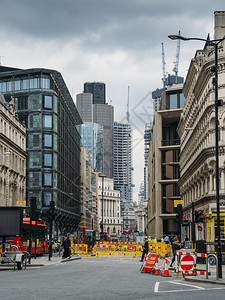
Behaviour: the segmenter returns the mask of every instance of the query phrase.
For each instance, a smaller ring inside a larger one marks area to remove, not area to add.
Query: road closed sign
[[[184,271],[182,272],[188,271],[192,271],[194,269],[195,261],[195,255],[192,255],[189,254],[185,255],[181,255],[180,262],[179,271]]]

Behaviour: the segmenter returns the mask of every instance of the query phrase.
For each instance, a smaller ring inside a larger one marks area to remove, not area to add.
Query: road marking
[[[158,293],[158,289],[160,282],[156,282],[155,285],[154,292],[157,293]]]
[[[173,281],[168,281],[171,283],[175,284],[182,285],[195,288],[200,289],[205,289],[205,288],[194,285],[182,283],[183,282]]]
[[[200,290],[204,290],[221,289],[225,289],[225,287],[219,287],[207,288],[201,287],[194,285],[184,283],[177,281],[163,281],[161,282],[156,282],[155,285],[154,289],[154,293],[163,293],[180,292],[187,292]],[[186,287],[191,287],[191,289],[171,290],[159,291],[159,287],[160,283],[167,283],[165,282],[169,283],[173,283],[174,284],[188,286]]]

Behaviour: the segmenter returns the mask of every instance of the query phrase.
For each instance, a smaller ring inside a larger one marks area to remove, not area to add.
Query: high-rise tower
[[[91,93],[93,96],[93,104],[106,104],[105,99],[105,84],[101,82],[88,82],[84,83],[84,93]]]

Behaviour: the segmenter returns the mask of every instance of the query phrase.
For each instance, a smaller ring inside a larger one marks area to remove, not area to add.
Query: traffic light
[[[196,209],[195,214],[195,223],[202,223],[203,221],[202,212],[201,211],[197,211]]]
[[[182,219],[183,215],[182,208],[182,204],[178,204],[177,206],[177,210],[176,219],[177,223],[182,224],[182,221],[183,217]]]
[[[103,232],[103,221],[101,221],[100,224],[101,232]]]

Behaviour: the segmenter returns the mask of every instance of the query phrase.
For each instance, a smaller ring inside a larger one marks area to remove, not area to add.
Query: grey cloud
[[[142,50],[160,42],[162,37],[167,38],[167,32],[168,28],[176,30],[181,29],[178,27],[188,28],[190,20],[202,19],[204,15],[204,10],[208,17],[209,10],[205,4],[210,1],[191,1],[183,3],[175,0],[170,1],[160,0],[156,1],[144,0],[78,0],[18,0],[3,0],[1,3],[1,11],[5,12],[1,16],[0,24],[11,34],[19,33],[33,38],[47,40],[61,40],[62,43],[70,39],[74,39],[85,51],[93,50],[106,51],[117,49],[124,49],[133,52]],[[201,5],[201,16],[198,9],[193,7],[197,5]]]

